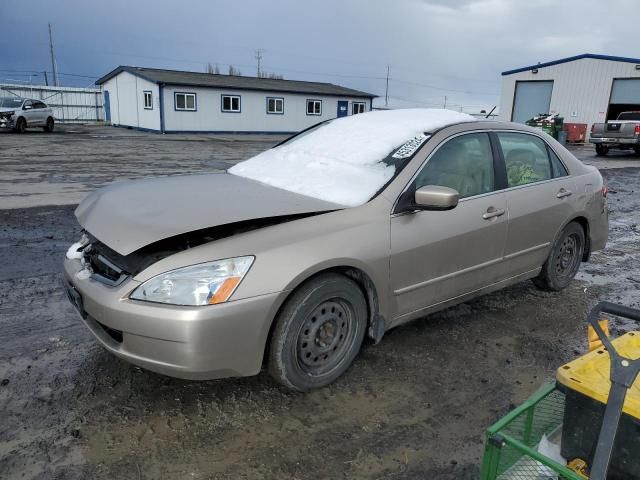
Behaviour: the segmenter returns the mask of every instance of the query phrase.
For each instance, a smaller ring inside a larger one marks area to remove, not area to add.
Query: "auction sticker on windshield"
[[[400,147],[392,156],[392,158],[401,159],[408,158],[412,156],[422,145],[430,136],[424,134],[420,134],[407,142]]]

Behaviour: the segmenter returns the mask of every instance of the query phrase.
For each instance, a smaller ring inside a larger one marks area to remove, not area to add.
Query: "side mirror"
[[[25,105],[24,107],[23,105],[23,110],[28,110],[32,109],[32,105]]]
[[[416,190],[414,200],[416,208],[427,210],[448,210],[456,207],[459,200],[459,192],[454,189],[442,186],[429,185],[420,188]]]

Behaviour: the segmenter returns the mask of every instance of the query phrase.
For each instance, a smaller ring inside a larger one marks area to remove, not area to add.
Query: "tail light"
[[[605,185],[603,185],[601,189],[601,193],[603,198],[607,198],[608,191],[608,187]]]
[[[634,131],[635,135],[640,135],[640,124],[636,124],[635,127]]]
[[[595,124],[592,124],[591,127],[590,132],[591,130],[592,135],[594,131]]]

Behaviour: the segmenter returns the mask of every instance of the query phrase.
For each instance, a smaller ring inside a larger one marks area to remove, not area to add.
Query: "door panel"
[[[338,118],[342,117],[347,116],[348,112],[348,101],[338,101],[337,104],[337,116]]]
[[[509,231],[505,253],[508,261],[505,261],[506,275],[510,276],[525,272],[542,266],[548,255],[556,234],[569,217],[574,208],[572,197],[575,190],[573,180],[569,177],[563,177],[539,184],[529,185],[506,192],[509,215]],[[569,191],[572,195],[562,197]]]
[[[104,100],[105,120],[107,122],[111,122],[110,98],[110,96],[109,91],[105,90],[104,93]]]
[[[445,211],[416,211],[395,216],[391,220],[391,283],[400,316],[438,303],[485,286],[497,280],[506,239],[507,227],[506,196],[501,192],[496,192],[495,162],[489,134],[481,132],[473,132],[456,136],[443,143],[431,156],[415,177],[402,198],[403,202],[415,195],[416,189],[429,185],[438,185],[455,189],[462,198],[455,208]]]
[[[537,115],[545,113],[549,113],[553,85],[553,81],[517,81],[515,88],[512,121],[516,122],[523,123]]]
[[[511,276],[526,272],[541,266],[547,257],[556,234],[569,217],[573,209],[573,202],[576,197],[573,179],[568,176],[560,161],[541,138],[530,134],[510,132],[496,132],[498,144],[506,166],[508,188],[505,192],[509,214],[509,230],[505,252],[505,276]]]
[[[505,194],[500,192],[461,201],[456,208],[448,211],[425,211],[393,217],[391,221],[391,283],[400,316],[477,289],[499,280],[502,259],[507,232],[507,213],[487,219],[482,217],[492,209],[505,211],[507,207]]]

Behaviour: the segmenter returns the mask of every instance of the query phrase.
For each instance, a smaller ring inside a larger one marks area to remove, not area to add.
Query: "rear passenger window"
[[[461,135],[453,138],[442,145],[434,154],[416,177],[416,189],[429,185],[445,186],[457,190],[462,198],[469,197],[494,191],[494,180],[493,157],[488,134],[484,133],[474,133]]]
[[[547,180],[553,178],[547,147],[544,141],[537,137],[532,135],[505,132],[497,134],[504,157],[507,171],[508,187],[513,187],[537,182]]]
[[[553,177],[556,178],[565,176],[569,175],[565,167],[557,155],[549,147],[548,150],[551,161]]]

